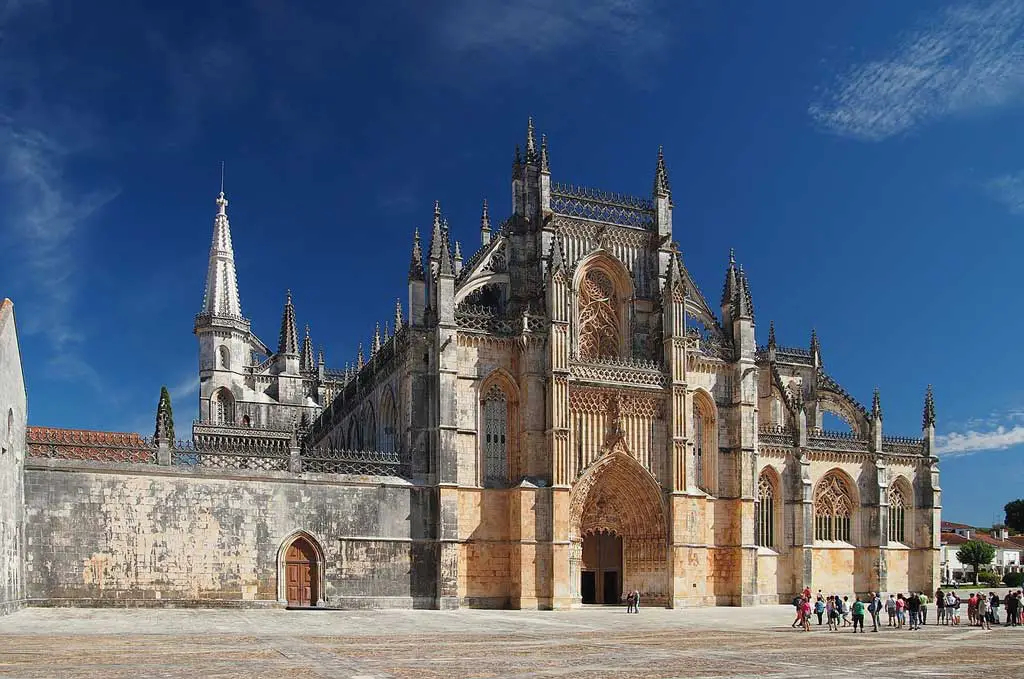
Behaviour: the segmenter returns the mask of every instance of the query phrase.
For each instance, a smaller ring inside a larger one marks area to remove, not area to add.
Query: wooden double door
[[[319,598],[318,586],[320,565],[314,548],[305,538],[299,537],[287,548],[285,562],[286,593],[288,606],[314,606]]]

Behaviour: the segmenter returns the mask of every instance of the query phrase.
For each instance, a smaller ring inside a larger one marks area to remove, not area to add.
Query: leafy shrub
[[[998,586],[1002,579],[1000,575],[992,571],[982,571],[979,575],[979,582],[982,582],[990,586]]]
[[[1003,577],[1003,581],[1007,587],[1018,588],[1024,584],[1024,573],[1020,572],[1011,572],[1013,573],[1008,573]]]

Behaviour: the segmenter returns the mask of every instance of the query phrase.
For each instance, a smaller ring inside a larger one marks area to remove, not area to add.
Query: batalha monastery
[[[199,344],[200,418],[185,441],[175,440],[172,414],[161,399],[154,436],[26,426],[26,400],[12,304],[4,300],[0,320],[0,610],[32,605],[498,608],[566,609],[589,603],[618,603],[635,588],[647,604],[671,607],[786,603],[804,587],[847,593],[934,590],[939,581],[940,500],[931,391],[925,395],[922,438],[885,436],[878,391],[868,410],[829,374],[815,333],[805,348],[779,345],[772,324],[758,332],[751,284],[729,255],[719,307],[714,309],[688,273],[673,237],[673,200],[664,159],[659,151],[650,197],[636,197],[553,182],[545,138],[536,139],[531,120],[524,148],[514,153],[511,214],[498,225],[483,206],[478,250],[465,259],[436,203],[427,244],[413,236],[407,295],[352,363],[333,370],[297,326],[292,297],[287,295],[276,349],[260,340],[242,311],[224,192],[217,198],[205,294],[193,327]],[[833,413],[850,426],[843,434],[822,430],[824,413]]]

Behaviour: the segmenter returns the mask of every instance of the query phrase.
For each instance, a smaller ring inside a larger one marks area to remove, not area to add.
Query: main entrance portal
[[[621,537],[611,532],[590,533],[583,538],[580,588],[582,604],[616,604],[622,600],[622,581],[623,545]]]

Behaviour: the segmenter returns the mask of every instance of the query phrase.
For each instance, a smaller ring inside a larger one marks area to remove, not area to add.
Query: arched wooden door
[[[299,537],[290,544],[286,552],[285,564],[286,578],[286,598],[289,606],[313,606],[319,598],[316,589],[319,564],[317,560],[316,552],[310,542],[303,537]]]

